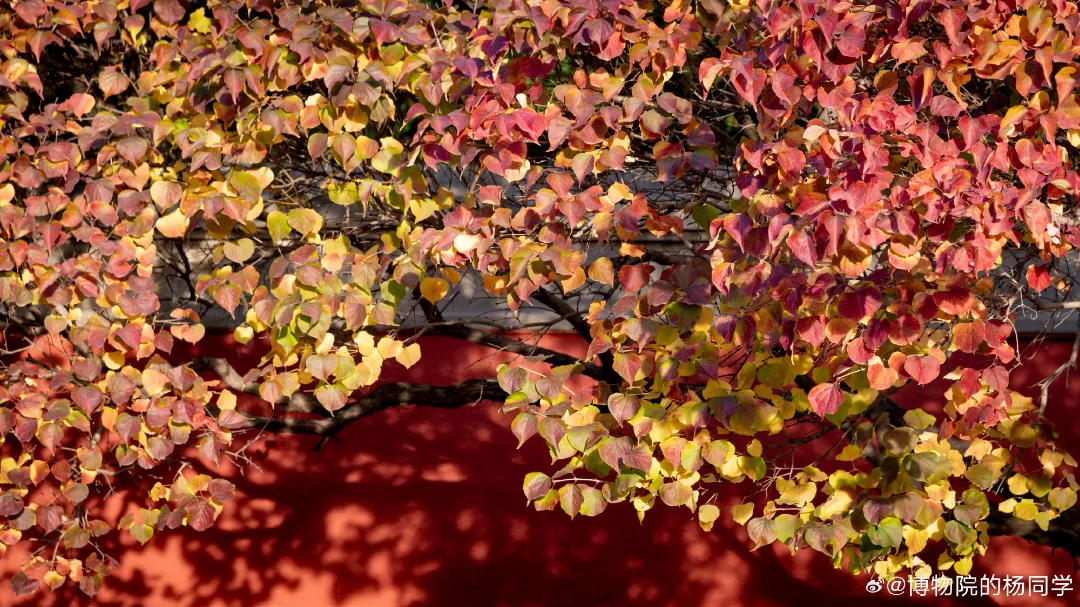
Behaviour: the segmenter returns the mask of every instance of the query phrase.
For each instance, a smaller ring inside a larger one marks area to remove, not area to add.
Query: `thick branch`
[[[225,358],[198,358],[193,361],[192,369],[209,369],[215,372],[229,388],[235,391],[258,396],[258,384],[254,382],[245,383],[243,378],[231,365]],[[283,398],[276,404],[284,410],[290,412],[318,413],[324,411],[321,405],[310,394],[296,393],[289,398]]]
[[[544,305],[564,318],[574,329],[578,334],[588,341],[592,341],[591,326],[581,314],[572,306],[562,298],[542,287],[540,287],[531,296]]]
[[[1033,298],[1032,302],[1035,308],[1039,310],[1077,309],[1080,308],[1080,301],[1052,302],[1043,302],[1037,298]]]
[[[434,386],[426,384],[396,383],[383,385],[336,411],[333,417],[320,419],[289,417],[269,417],[249,416],[248,427],[278,433],[312,434],[326,436],[332,436],[350,423],[375,412],[398,406],[413,404],[421,406],[449,409],[476,404],[481,400],[504,400],[507,395],[499,386],[497,380],[485,379],[475,379],[449,386]]]
[[[438,334],[484,345],[511,353],[529,356],[544,356],[549,364],[556,366],[579,364],[584,365],[584,374],[595,379],[615,383],[620,381],[619,377],[610,369],[590,363],[584,363],[578,358],[553,350],[508,337],[504,335],[472,329],[462,326],[445,326],[438,329]]]
[[[1062,549],[1075,556],[1080,558],[1080,511],[1075,507],[1061,513],[1059,517],[1050,522],[1046,531],[1041,530],[1034,521],[1025,521],[995,509],[987,519],[990,535],[1001,536],[1015,536],[1042,545]]]

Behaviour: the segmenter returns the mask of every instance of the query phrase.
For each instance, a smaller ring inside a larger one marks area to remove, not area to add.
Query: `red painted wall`
[[[1079,606],[1080,591],[1063,598],[922,600],[866,594],[865,581],[834,570],[826,558],[807,549],[792,557],[786,550],[769,547],[751,553],[746,531],[723,516],[711,533],[703,533],[688,510],[657,506],[640,525],[628,504],[614,505],[600,517],[569,519],[561,511],[538,513],[526,506],[520,487],[525,472],[550,469],[548,454],[537,439],[519,450],[497,403],[485,402],[469,408],[447,411],[409,407],[386,411],[352,425],[317,453],[313,437],[269,436],[245,450],[259,468],[226,466],[218,471],[236,483],[239,493],[210,532],[168,531],[141,548],[126,536],[110,552],[122,565],[93,603],[108,606],[295,606],[300,607],[442,605],[721,605],[729,607],[787,605],[925,604]],[[467,377],[485,377],[504,357],[491,355],[491,350],[438,338],[423,339],[424,357],[410,372],[388,366],[385,379],[451,384]],[[979,559],[974,573],[1028,575],[1072,574],[1074,565],[1068,556],[1010,538],[994,538],[989,556]],[[1080,445],[1080,381],[1059,386],[1050,414],[1059,425],[1065,444]],[[1068,342],[1044,344],[1036,359],[1013,373],[1014,388],[1025,389],[1068,356]],[[74,592],[47,593],[18,602],[5,583],[0,588],[0,605],[82,605],[90,602]],[[116,520],[144,498],[137,492],[124,492],[106,503],[106,518]],[[253,352],[223,342],[203,346],[211,356],[231,350],[251,364]],[[548,336],[547,345],[584,352],[582,345],[569,336]],[[0,560],[0,568],[13,571],[20,555],[13,550]],[[904,397],[920,404],[936,395],[931,388],[924,395],[910,389]]]

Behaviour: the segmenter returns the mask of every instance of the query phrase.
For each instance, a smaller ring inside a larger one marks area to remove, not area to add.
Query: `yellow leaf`
[[[732,508],[732,515],[734,520],[740,525],[745,525],[753,515],[754,509],[754,503],[746,503],[744,504],[737,505]]]
[[[291,210],[287,217],[287,221],[288,225],[302,234],[306,237],[316,235],[323,225],[323,219],[321,215],[313,209],[307,208]]]
[[[153,369],[147,368],[142,371],[142,383],[148,394],[151,397],[161,394],[169,380],[165,374]]]
[[[761,455],[762,450],[762,446],[760,442],[755,438],[747,447],[747,453],[752,456],[757,457]]]
[[[230,390],[223,390],[218,397],[217,406],[223,410],[234,410],[237,403],[237,397]]]
[[[369,333],[365,331],[360,331],[354,335],[353,341],[357,344],[360,355],[365,357],[370,355],[375,349],[375,344],[373,336]]]
[[[442,268],[440,271],[444,279],[445,279],[454,285],[458,284],[461,278],[460,273],[456,269],[452,268]]]
[[[272,240],[276,243],[280,242],[288,235],[292,228],[290,227],[287,215],[279,211],[272,211],[267,215],[266,224]]]
[[[65,583],[66,577],[54,571],[47,571],[44,576],[43,581],[54,591]]]
[[[614,279],[614,271],[612,262],[607,257],[601,257],[592,263],[588,271],[589,278],[593,280],[607,285],[612,286]]]
[[[111,431],[114,430],[118,414],[116,408],[106,406],[102,408],[102,425],[107,429]]]
[[[225,257],[237,264],[242,263],[249,259],[254,252],[255,246],[253,241],[247,238],[243,238],[235,242],[226,242],[223,248]]]
[[[389,359],[397,356],[397,355],[402,349],[402,343],[390,337],[382,337],[378,343],[377,350],[383,359]]]
[[[570,277],[561,281],[563,290],[565,293],[569,293],[582,286],[583,286],[586,280],[586,272],[580,267],[575,269],[574,274]]]
[[[125,356],[123,352],[115,351],[107,353],[102,357],[106,365],[106,367],[112,370],[119,370],[124,366]]]
[[[242,345],[250,342],[254,336],[254,331],[252,327],[245,325],[240,325],[234,331],[234,341]]]
[[[190,222],[181,210],[177,210],[159,218],[156,223],[157,230],[163,235],[168,238],[180,238],[184,236]]]
[[[908,555],[915,555],[922,551],[926,546],[928,539],[928,533],[924,530],[917,529],[910,526],[904,526],[902,531],[908,550]]]
[[[855,444],[848,444],[836,457],[837,460],[846,462],[853,461],[862,456],[864,449]]]
[[[1028,479],[1022,475],[1018,474],[1015,474],[1009,478],[1007,482],[1011,493],[1015,495],[1023,495],[1029,492]]]
[[[719,518],[720,512],[719,508],[711,504],[706,504],[699,508],[698,513],[699,523],[704,530],[710,531],[715,521]]]
[[[420,290],[423,297],[431,303],[436,303],[442,299],[447,293],[449,289],[449,284],[445,279],[428,277],[422,280],[420,286]]]
[[[1025,499],[1015,506],[1013,513],[1015,517],[1026,521],[1030,521],[1035,519],[1039,512],[1038,506],[1030,499]]]
[[[418,362],[421,356],[421,349],[418,343],[413,343],[401,350],[394,358],[405,368],[409,368]]]
[[[152,184],[150,190],[151,198],[158,206],[162,211],[179,202],[182,197],[183,191],[182,187],[178,183],[171,181],[159,181]]]
[[[917,429],[925,428],[936,421],[934,417],[920,408],[905,412],[904,419],[909,425]]]
[[[1080,129],[1068,129],[1067,133],[1067,137],[1068,141],[1072,146],[1080,148]]]

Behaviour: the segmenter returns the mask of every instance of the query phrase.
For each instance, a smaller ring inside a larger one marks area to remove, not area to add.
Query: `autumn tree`
[[[1065,0],[672,0],[365,0],[357,1],[8,0],[0,10],[0,295],[5,342],[0,387],[0,548],[34,541],[33,559],[10,581],[19,594],[72,582],[93,596],[114,563],[97,545],[102,535],[126,533],[143,543],[177,526],[208,529],[234,493],[230,482],[193,473],[186,460],[234,458],[233,443],[250,430],[334,435],[345,425],[397,404],[461,407],[482,398],[503,400],[518,439],[544,441],[558,464],[524,478],[524,493],[537,509],[592,516],[607,508],[688,507],[707,530],[720,516],[735,516],[755,543],[823,551],[839,567],[885,575],[969,570],[995,534],[1014,534],[1080,555],[1074,459],[1055,445],[1050,387],[1076,368],[1077,351],[1029,397],[1010,389],[1017,318],[1074,324],[1080,106],[1077,99],[1078,3]],[[383,367],[416,363],[424,334],[456,337],[545,364],[504,366],[495,377],[448,386],[380,383]],[[228,326],[239,343],[254,341],[266,351],[259,367],[240,373],[227,359],[178,356],[208,328]],[[538,333],[569,326],[590,344],[582,360],[499,330],[519,327]],[[112,526],[95,507],[121,478],[142,485],[140,507]],[[891,395],[904,385],[934,383],[946,405],[934,411],[902,406]],[[739,483],[748,499],[729,513],[713,503],[718,486]],[[272,417],[237,408],[240,392],[274,404]]]

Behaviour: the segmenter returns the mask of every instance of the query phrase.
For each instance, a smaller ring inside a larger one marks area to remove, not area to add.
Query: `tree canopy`
[[[194,473],[187,460],[238,457],[230,447],[248,429],[333,436],[345,425],[399,403],[458,407],[486,397],[504,400],[517,438],[546,442],[555,465],[524,478],[523,491],[536,508],[592,517],[607,508],[686,507],[707,531],[720,516],[734,516],[755,543],[821,551],[839,567],[886,576],[969,570],[995,534],[1014,534],[1080,554],[1074,459],[1057,447],[1047,413],[1051,384],[1076,368],[1077,351],[1029,397],[1010,389],[1016,320],[1030,316],[1055,324],[1075,322],[1080,132],[1078,3],[1064,0],[594,0],[360,1],[14,0],[0,6],[0,284],[6,360],[0,371],[0,549],[30,541],[41,547],[11,583],[20,595],[71,582],[93,596],[114,564],[97,538],[123,532],[144,543],[177,526],[208,529],[235,492],[228,481]],[[495,378],[445,386],[379,383],[384,365],[412,366],[422,355],[419,337],[439,333],[546,362],[538,368],[506,364]],[[217,325],[266,346],[262,364],[242,375],[226,360],[181,355]],[[112,525],[96,507],[118,478],[149,479],[151,469],[167,481],[144,484],[141,506]],[[584,359],[499,330],[509,326],[541,332],[566,325],[589,341]],[[941,387],[942,411],[903,407],[890,395],[909,383]],[[508,325],[470,312],[481,296],[497,299],[510,315],[546,309],[541,321]],[[727,513],[714,503],[718,485],[742,482],[747,500]],[[237,408],[238,393],[255,394],[276,407],[272,417]],[[810,442],[826,446],[813,458],[801,457]]]

